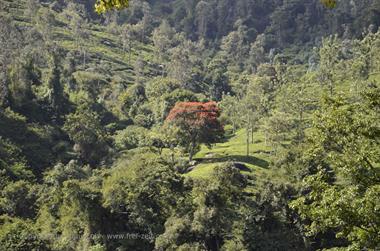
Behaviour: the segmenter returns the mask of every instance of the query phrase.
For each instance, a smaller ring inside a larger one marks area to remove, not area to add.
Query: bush
[[[38,232],[31,221],[24,221],[16,218],[4,217],[0,217],[0,244],[1,250],[8,251],[21,251],[38,250],[42,251],[44,250],[48,250],[46,241],[39,236]]]
[[[114,135],[115,143],[116,147],[120,150],[127,149],[131,149],[139,147],[144,146],[147,144],[147,136],[149,131],[146,128],[138,126],[129,126],[125,129],[120,131],[117,131],[115,137]]]

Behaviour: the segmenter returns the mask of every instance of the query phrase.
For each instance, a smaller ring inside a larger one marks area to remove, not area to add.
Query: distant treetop
[[[97,0],[96,5],[95,3],[95,8],[98,13],[103,13],[107,11],[107,10],[116,9],[118,10],[121,9],[128,7],[129,3],[129,0]]]
[[[337,1],[335,0],[321,0],[321,1],[326,7],[331,8],[335,8],[337,4]]]

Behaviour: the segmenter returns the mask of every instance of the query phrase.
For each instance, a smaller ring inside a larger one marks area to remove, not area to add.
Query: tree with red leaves
[[[220,110],[215,102],[209,102],[205,103],[199,102],[178,102],[171,110],[166,120],[166,123],[174,124],[179,130],[178,137],[179,143],[189,155],[190,162],[202,142],[203,143],[210,147],[212,143],[216,143],[223,137],[224,131],[222,126],[218,119],[220,115]]]

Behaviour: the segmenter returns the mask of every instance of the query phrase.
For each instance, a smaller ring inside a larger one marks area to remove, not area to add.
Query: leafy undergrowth
[[[281,183],[285,182],[284,178],[279,169],[275,169],[270,166],[271,152],[271,148],[265,144],[264,134],[260,132],[254,132],[253,143],[251,141],[249,147],[251,153],[247,157],[246,132],[243,128],[242,130],[237,131],[235,135],[226,140],[226,142],[216,144],[210,149],[205,146],[202,146],[201,151],[196,154],[195,159],[198,163],[191,172],[184,175],[196,179],[206,179],[210,177],[213,170],[222,164],[228,162],[243,164],[241,171],[243,174],[247,175],[249,182],[247,189],[248,192],[253,192],[258,190],[269,180],[276,183]],[[245,170],[244,165],[247,169]]]

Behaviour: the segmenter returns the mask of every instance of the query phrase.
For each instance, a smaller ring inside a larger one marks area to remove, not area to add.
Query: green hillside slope
[[[128,8],[97,14],[94,10],[95,0],[0,0],[0,251],[151,251],[287,251],[380,250],[380,30],[380,5],[378,0],[339,0],[334,8],[327,8],[318,0],[130,0]]]

